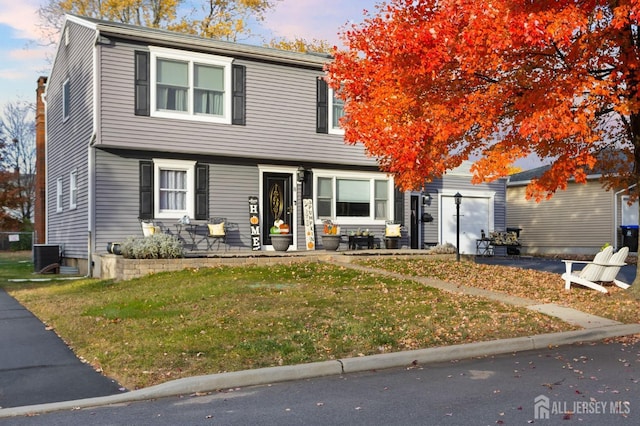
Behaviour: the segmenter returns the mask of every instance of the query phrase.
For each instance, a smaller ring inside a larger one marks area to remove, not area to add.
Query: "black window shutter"
[[[246,125],[246,67],[241,65],[232,65],[232,124],[237,125]]]
[[[405,213],[404,198],[404,192],[399,189],[400,188],[395,187],[394,194],[394,219],[395,223],[399,223],[404,225],[405,218],[404,217]]]
[[[208,220],[209,214],[209,169],[208,165],[202,164],[196,164],[195,201],[195,220]]]
[[[320,77],[317,81],[317,133],[328,133],[328,86],[325,80]]]
[[[149,52],[143,51],[135,51],[135,115],[146,116],[150,116],[150,62],[150,56]]]
[[[152,161],[140,161],[139,168],[139,185],[140,189],[139,212],[139,219],[153,219],[153,171],[154,169]]]

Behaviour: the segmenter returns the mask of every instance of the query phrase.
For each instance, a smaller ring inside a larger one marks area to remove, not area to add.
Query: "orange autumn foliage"
[[[625,188],[640,182],[640,169],[633,166],[640,158],[640,35],[639,30],[640,0],[597,1],[549,0],[524,1],[508,0],[479,1],[475,0],[392,0],[381,5],[360,24],[345,29],[343,36],[346,48],[335,52],[335,60],[327,66],[327,81],[346,102],[342,124],[347,143],[363,143],[369,155],[376,157],[382,169],[395,175],[397,184],[404,189],[417,189],[468,159],[478,159],[472,168],[475,182],[489,181],[509,174],[514,161],[532,154],[553,161],[548,171],[529,185],[527,195],[538,201],[551,197],[556,190],[565,188],[569,179],[583,182],[594,167],[602,173],[605,188]]]

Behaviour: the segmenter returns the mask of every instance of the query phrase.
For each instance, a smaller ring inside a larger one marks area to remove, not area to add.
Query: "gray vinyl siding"
[[[614,220],[614,205],[613,194],[604,190],[598,181],[590,181],[585,184],[569,183],[565,191],[557,191],[551,199],[537,203],[533,200],[525,200],[526,186],[509,186],[507,191],[508,197],[508,208],[507,213],[509,226],[522,228],[521,238],[523,246],[523,252],[532,254],[541,253],[561,254],[568,253],[595,254],[605,243],[614,244],[615,239]]]
[[[210,193],[209,210],[211,217],[225,217],[227,222],[227,243],[232,250],[251,250],[248,196],[259,196],[259,171],[257,166],[242,166],[226,164],[209,164]]]
[[[93,81],[92,57],[94,33],[86,28],[75,25],[69,25],[70,42],[67,47],[62,43],[57,53],[46,91],[47,113],[46,129],[47,133],[47,207],[48,211],[47,230],[47,243],[63,245],[65,257],[87,259],[88,235],[88,164],[87,147],[90,142],[92,131]],[[62,111],[62,83],[69,78],[70,84],[70,114],[68,119],[63,122]],[[73,169],[77,170],[77,183],[78,193],[76,209],[70,210],[69,188],[70,174]],[[58,177],[63,179],[63,212],[56,212],[56,184]]]
[[[119,42],[113,47],[100,47],[100,58],[101,76],[100,93],[101,99],[99,144],[103,146],[200,154],[292,162],[298,164],[313,162],[340,164],[355,166],[375,166],[377,162],[365,156],[363,146],[345,145],[342,135],[316,134],[316,79],[323,74],[322,69],[312,70],[261,62],[236,59],[234,63],[246,66],[246,126],[198,122],[196,121],[134,116],[134,50],[147,48]]]
[[[139,211],[139,160],[135,158],[126,158],[96,149],[95,186],[95,243],[94,252],[106,252],[107,242],[122,242],[129,236],[143,237],[141,226],[138,219]]]
[[[139,158],[128,158],[100,150],[96,150],[96,252],[106,252],[107,242],[122,242],[131,236],[142,237],[142,229],[138,219],[139,205]],[[209,163],[209,217],[225,217],[228,229],[227,242],[231,250],[251,249],[248,208],[248,196],[259,196],[259,175],[257,166],[243,166],[219,163]],[[154,220],[170,233],[175,234],[177,219]],[[207,246],[204,236],[206,230],[204,226],[199,229],[198,249],[204,250]],[[157,153],[157,158],[162,158],[162,154]]]

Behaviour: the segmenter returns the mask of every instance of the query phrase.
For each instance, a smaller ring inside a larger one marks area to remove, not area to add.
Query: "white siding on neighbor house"
[[[598,181],[590,181],[585,184],[569,183],[565,191],[558,190],[551,199],[537,203],[533,200],[525,200],[525,186],[507,186],[507,226],[522,228],[521,235],[522,249],[523,253],[535,254],[542,253],[560,254],[564,253],[587,254],[594,254],[605,244],[614,244],[614,208],[613,193],[605,191]]]
[[[246,66],[246,126],[232,125],[134,115],[134,51],[147,48],[118,42],[114,46],[100,47],[101,87],[100,134],[97,142],[102,146],[161,151],[248,158],[260,158],[264,161],[323,162],[335,164],[376,166],[375,160],[366,156],[362,145],[346,145],[341,135],[322,134],[316,133],[316,79],[323,74],[321,69],[309,69],[241,59],[236,59],[233,63]]]
[[[47,111],[46,129],[47,133],[47,243],[63,245],[65,257],[87,259],[88,235],[88,147],[92,133],[93,79],[93,51],[94,33],[86,28],[73,25],[69,27],[69,44],[59,46],[51,75],[47,83],[46,95]],[[63,93],[62,86],[67,79],[70,84],[70,113],[68,119],[63,121],[62,112]],[[75,209],[70,209],[70,173],[77,169],[77,204]],[[62,177],[63,187],[62,212],[56,212],[56,181]]]

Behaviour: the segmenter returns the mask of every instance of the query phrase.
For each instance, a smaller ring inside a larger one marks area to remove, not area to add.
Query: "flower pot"
[[[327,234],[322,234],[322,239],[323,249],[333,251],[337,250],[340,244],[341,240],[341,235]]]
[[[117,242],[108,242],[107,245],[107,252],[112,254],[121,255],[121,243]]]
[[[274,250],[283,252],[288,250],[289,247],[292,242],[292,234],[270,234],[271,241],[273,246]]]

